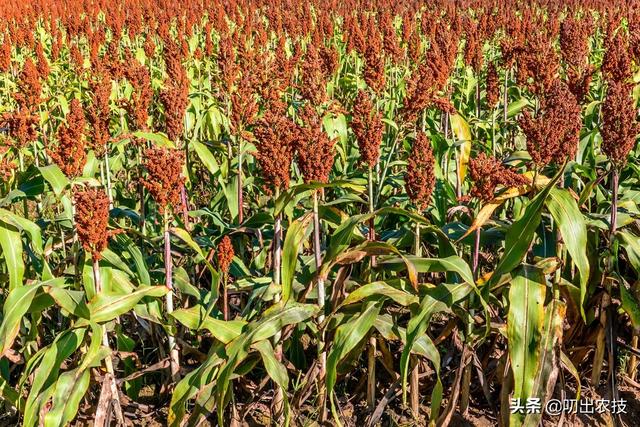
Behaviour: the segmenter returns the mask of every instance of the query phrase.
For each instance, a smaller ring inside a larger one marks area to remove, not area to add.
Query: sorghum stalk
[[[376,379],[375,367],[376,341],[375,335],[372,334],[369,340],[368,355],[367,370],[368,374],[367,381],[367,404],[372,410],[375,406],[375,389]],[[369,201],[369,213],[373,214],[374,210],[373,187],[373,170],[369,166],[368,173]],[[374,219],[372,214],[369,226],[369,239],[373,241],[375,238]],[[374,256],[371,256],[370,269],[370,281],[374,281],[373,274],[373,269],[375,266],[376,261]]]
[[[105,359],[105,366],[107,373],[103,381],[109,381],[111,393],[111,399],[116,418],[120,424],[124,425],[124,421],[114,369],[111,354],[109,354]],[[92,256],[92,266],[95,289],[95,293],[98,294],[102,291],[102,285],[100,272],[99,261],[96,257]],[[103,332],[102,340],[104,346],[110,349],[110,346],[108,338],[108,334],[105,326],[102,326],[102,334]],[[98,418],[99,414],[96,414],[96,419]]]
[[[314,236],[313,240],[315,261],[316,265],[316,270],[319,274],[322,264],[322,259],[320,241],[320,227],[318,211],[318,192],[317,190],[313,192],[313,210],[314,232]],[[324,322],[325,316],[325,292],[324,279],[318,275],[317,288],[318,298],[318,304],[320,311],[318,318],[319,323]],[[321,332],[320,339],[320,346],[319,346],[321,370],[321,376],[323,379],[326,371],[326,355],[324,347],[324,334]]]
[[[419,358],[413,354],[411,357],[411,364],[413,367],[410,374],[410,408],[415,419],[419,416],[419,400],[420,396],[419,387],[420,363]],[[415,243],[414,252],[417,257],[421,257],[420,223],[416,222],[415,227]]]
[[[326,410],[325,406],[327,401],[326,390],[324,383],[326,376],[326,362],[325,339],[323,325],[325,318],[325,292],[324,279],[319,275],[322,265],[322,261],[320,239],[320,227],[318,209],[318,190],[313,190],[313,215],[314,229],[313,244],[316,268],[316,272],[318,275],[317,284],[318,304],[319,308],[318,323],[321,325],[319,329],[319,340],[318,347],[320,367],[319,380],[319,384],[321,384],[320,403],[320,417],[323,422],[326,418]]]
[[[282,219],[281,212],[275,217],[274,226],[273,260],[273,280],[276,285],[279,285],[281,281],[281,271],[282,229],[281,225]],[[284,398],[282,389],[277,385],[274,398],[274,412],[277,418],[281,418]],[[274,336],[275,348],[275,356],[278,361],[282,361],[282,343],[280,343],[281,333],[279,332]],[[279,187],[276,187],[275,194],[275,200],[279,199]],[[274,299],[277,303],[281,300],[281,295],[275,295]]]
[[[170,227],[169,214],[168,210],[165,210],[164,217],[164,253],[165,275],[165,284],[168,289],[168,293],[166,295],[166,304],[167,314],[171,314],[174,308],[173,299],[172,270],[172,262],[170,236]],[[171,377],[174,382],[178,382],[180,369],[179,354],[176,345],[175,338],[172,333],[168,333],[168,340],[170,355],[170,365]]]
[[[465,416],[468,412],[470,392],[471,370],[471,364],[467,364],[464,368],[462,380],[460,407],[460,412]],[[481,227],[478,227],[475,232],[474,244],[472,252],[472,272],[475,280],[477,280],[478,275],[479,257],[479,252],[481,231]],[[469,322],[467,325],[467,339],[473,331],[473,323]],[[475,310],[471,307],[469,311],[472,319]],[[473,295],[471,295],[468,304],[473,305]],[[465,345],[471,349],[469,344],[465,343]]]
[[[243,219],[243,203],[242,172],[242,140],[238,135],[238,147],[237,160],[238,164],[237,169],[237,187],[238,209],[238,223],[242,225]]]
[[[107,194],[109,201],[109,209],[113,209],[114,205],[113,204],[113,198],[111,178],[108,149],[109,148],[105,147],[105,151],[104,158],[105,166],[106,184]],[[140,202],[143,204],[143,201]]]

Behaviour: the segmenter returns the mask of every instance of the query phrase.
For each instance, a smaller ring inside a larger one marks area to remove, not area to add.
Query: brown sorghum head
[[[219,42],[218,57],[218,66],[220,73],[221,80],[226,84],[224,88],[226,93],[230,93],[240,73],[240,70],[236,62],[233,42],[231,37],[224,35]]]
[[[418,133],[412,146],[408,161],[407,170],[405,174],[405,187],[409,197],[419,211],[423,210],[429,205],[432,193],[435,187],[435,161],[431,146],[430,138],[425,132]]]
[[[165,90],[163,90],[160,97],[165,109],[165,118],[166,132],[170,140],[174,141],[178,141],[182,135],[184,127],[184,116],[189,103],[189,80],[181,60],[181,54],[176,44],[172,43],[171,45],[165,47],[165,57],[168,79],[165,83]]]
[[[486,83],[486,96],[487,102],[490,108],[494,108],[498,104],[500,97],[500,83],[498,74],[494,63],[490,63],[487,70]]]
[[[585,68],[587,64],[589,49],[589,38],[593,25],[593,21],[585,17],[581,19],[572,16],[568,16],[561,24],[560,29],[560,37],[559,37],[562,56],[568,67],[576,70]]]
[[[14,143],[10,144],[19,150],[24,147],[29,143],[35,141],[37,138],[37,132],[38,118],[36,115],[32,115],[28,110],[23,110],[13,113],[6,113],[0,116],[0,127],[7,129],[8,134],[12,139]]]
[[[510,187],[518,186],[527,184],[527,179],[523,176],[506,168],[497,158],[487,156],[485,153],[481,153],[476,157],[471,159],[469,163],[469,174],[474,184],[471,191],[471,196],[476,197],[485,202],[493,199],[495,191],[497,186]]]
[[[376,93],[379,94],[384,90],[386,82],[385,69],[385,63],[382,46],[381,45],[379,33],[375,30],[374,34],[370,34],[366,49],[364,53],[364,64],[363,77],[368,86]]]
[[[621,166],[625,164],[629,152],[634,148],[637,136],[640,131],[640,126],[636,120],[636,112],[631,94],[631,85],[616,81],[611,81],[608,88],[607,95],[602,107],[602,122],[600,130],[602,138],[602,150],[616,166]]]
[[[629,39],[623,29],[619,29],[615,35],[608,34],[605,39],[605,49],[606,49],[601,68],[603,74],[607,80],[611,80],[619,82],[626,82],[631,76],[631,61],[629,53]]]
[[[11,44],[8,36],[5,34],[4,39],[0,45],[0,73],[4,73],[9,71],[11,67]]]
[[[49,74],[50,70],[49,64],[44,53],[44,51],[41,41],[36,46],[37,69],[39,74],[40,79],[46,80]]]
[[[151,85],[151,76],[148,68],[133,58],[124,71],[125,76],[132,86],[133,90],[130,101],[126,105],[127,112],[136,129],[145,131],[148,127],[149,109],[153,99],[153,89]]]
[[[300,92],[303,97],[315,105],[320,105],[327,99],[325,77],[323,71],[324,64],[319,54],[317,49],[313,44],[309,44],[300,69],[301,77],[301,81]]]
[[[74,196],[75,206],[75,220],[78,237],[85,250],[92,255],[93,260],[100,260],[102,251],[106,248],[109,235],[107,228],[109,217],[109,200],[104,190],[100,189],[90,188],[90,189],[75,192]]]
[[[88,120],[91,127],[90,137],[88,141],[89,147],[94,150],[96,157],[101,158],[105,155],[106,145],[110,138],[109,128],[110,116],[110,111],[109,100],[112,86],[110,78],[103,75],[91,82],[90,87],[92,91],[92,103],[88,110]]]
[[[354,103],[352,115],[351,126],[357,141],[360,153],[360,161],[373,168],[378,161],[381,143],[384,130],[384,124],[382,121],[382,114],[375,110],[373,103],[367,93],[361,90],[359,91]]]
[[[565,83],[556,79],[541,98],[540,108],[537,117],[533,118],[529,111],[525,112],[519,121],[521,127],[527,139],[527,149],[533,160],[538,166],[543,166],[552,162],[561,163],[568,158],[573,158],[576,152],[579,141],[579,134],[582,126],[581,109],[575,97],[569,90]]]
[[[70,110],[66,118],[66,122],[59,126],[57,134],[58,144],[51,149],[47,150],[50,157],[60,168],[65,175],[70,178],[75,178],[81,174],[86,162],[85,143],[84,131],[85,123],[84,112],[79,100],[74,98],[70,104]]]
[[[5,183],[9,181],[12,177],[17,166],[15,161],[14,161],[6,154],[8,151],[7,147],[0,144],[0,182]]]
[[[217,245],[217,253],[218,265],[220,272],[224,273],[228,273],[235,254],[233,246],[231,240],[226,234]]]
[[[182,175],[182,169],[184,161],[184,153],[182,150],[161,147],[145,149],[144,158],[144,166],[147,172],[147,176],[141,180],[144,186],[149,192],[158,205],[160,212],[164,212],[166,208],[170,206],[175,207],[180,203],[181,188],[184,182],[184,178]]]
[[[297,135],[297,125],[286,116],[285,107],[280,108],[276,103],[272,103],[270,108],[257,123],[253,130],[257,151],[255,155],[262,173],[262,178],[265,183],[266,190],[288,188],[290,179],[290,170],[295,148],[294,146]]]
[[[330,140],[326,133],[322,129],[322,119],[311,105],[307,104],[300,113],[300,117],[304,124],[301,128],[296,142],[297,154],[297,163],[302,173],[306,183],[314,181],[324,183],[328,182],[329,175],[333,166],[334,160],[334,148],[335,140]]]
[[[41,93],[41,84],[39,78],[39,74],[35,65],[30,57],[27,57],[22,70],[19,76],[18,87],[19,91],[15,97],[19,107],[22,109],[27,109],[30,111],[35,111],[40,101]]]

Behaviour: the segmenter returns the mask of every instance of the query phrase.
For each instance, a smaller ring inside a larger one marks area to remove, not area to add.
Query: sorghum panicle
[[[435,174],[435,160],[432,149],[430,139],[426,133],[420,132],[413,143],[408,159],[407,170],[405,174],[405,187],[409,197],[419,211],[423,211],[430,203],[431,196],[434,190],[436,181]]]
[[[469,175],[474,184],[470,193],[472,197],[476,197],[485,202],[493,199],[495,191],[498,186],[509,187],[524,185],[528,182],[525,177],[505,167],[498,159],[488,156],[484,153],[480,153],[477,157],[471,159],[469,163]]]
[[[218,266],[220,271],[224,273],[228,273],[231,264],[235,255],[233,246],[231,240],[226,234],[217,245],[217,252]]]
[[[300,113],[300,117],[304,123],[300,130],[299,136],[296,142],[297,154],[297,163],[302,173],[306,183],[315,182],[327,183],[334,161],[334,150],[335,140],[331,140],[322,128],[322,122],[321,118],[315,110],[313,106],[307,104]]]
[[[141,179],[144,186],[149,192],[158,205],[160,212],[164,212],[170,206],[175,208],[180,202],[181,188],[184,183],[184,178],[182,175],[182,170],[184,162],[184,151],[176,149],[172,149],[162,147],[158,148],[150,148],[144,151],[144,167],[147,172],[147,176]]]
[[[367,93],[361,90],[356,97],[353,108],[351,124],[352,129],[357,141],[360,154],[360,161],[373,168],[378,161],[381,143],[384,130],[384,124],[382,121],[382,114],[375,110],[373,103]]]
[[[50,157],[60,168],[67,177],[72,178],[79,176],[81,174],[86,162],[85,141],[84,133],[85,121],[84,112],[79,100],[74,98],[70,104],[70,111],[66,118],[66,123],[62,124],[58,129],[57,135],[58,143],[54,147],[47,150]]]
[[[75,220],[78,237],[84,249],[91,255],[94,260],[100,260],[101,254],[107,246],[109,234],[107,229],[109,217],[109,200],[105,192],[101,189],[90,188],[83,191],[78,191],[74,193],[75,209]]]
[[[611,81],[608,88],[607,95],[602,107],[602,122],[600,130],[602,138],[602,150],[616,166],[621,166],[625,164],[629,152],[634,148],[637,136],[640,131],[640,126],[636,120],[636,112],[631,94],[631,85],[616,81]]]

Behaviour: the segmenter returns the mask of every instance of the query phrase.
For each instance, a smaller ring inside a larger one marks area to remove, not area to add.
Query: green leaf
[[[414,266],[417,273],[442,272],[453,272],[458,274],[463,281],[475,287],[472,271],[467,263],[461,258],[455,255],[443,258],[423,258],[410,255],[406,257],[410,263]],[[402,267],[405,263],[401,259],[393,258],[391,259],[381,259],[378,263],[395,270]]]
[[[85,301],[85,291],[75,291],[61,287],[51,286],[45,286],[43,290],[54,299],[57,305],[68,312],[85,319],[89,319],[90,315],[88,308]]]
[[[78,411],[80,402],[84,397],[89,386],[91,376],[89,370],[80,370],[79,368],[63,373],[59,378],[54,387],[52,403],[51,407],[44,417],[44,427],[54,427],[66,425],[74,419]]]
[[[339,326],[335,334],[332,346],[327,358],[326,367],[326,382],[327,394],[330,398],[332,414],[337,423],[340,423],[333,398],[333,391],[337,378],[337,368],[339,363],[367,334],[373,325],[379,313],[382,306],[382,300],[378,299],[366,303],[359,315],[355,316],[350,321]]]
[[[505,250],[496,268],[487,284],[485,285],[483,294],[488,294],[490,288],[501,279],[502,275],[509,273],[520,264],[527,252],[533,239],[536,230],[541,220],[541,214],[544,203],[560,175],[560,172],[547,186],[532,199],[526,207],[522,216],[510,226],[505,239]]]
[[[198,156],[202,162],[212,175],[217,175],[219,171],[220,167],[218,163],[211,152],[206,145],[200,142],[195,139],[192,139],[189,145],[194,148]]]
[[[227,345],[227,358],[226,362],[220,371],[216,384],[216,388],[218,411],[218,420],[220,425],[224,425],[223,418],[225,398],[228,391],[230,379],[236,367],[247,357],[249,348],[253,343],[271,338],[285,327],[291,324],[296,324],[304,321],[318,312],[317,305],[290,303],[282,309],[281,306],[275,306],[265,312],[265,317],[255,322],[251,322],[246,328],[244,333]]]
[[[281,362],[276,359],[274,349],[269,340],[263,340],[252,344],[252,348],[258,350],[263,360],[263,363],[269,377],[273,379],[283,391],[283,395],[286,396],[286,391],[288,387],[289,379],[286,368]]]
[[[384,296],[393,300],[397,303],[403,306],[407,306],[419,302],[418,297],[395,287],[390,285],[388,281],[379,281],[360,286],[348,295],[340,305],[338,308],[361,301],[362,300],[374,296]]]
[[[164,286],[142,286],[133,292],[126,294],[113,294],[101,293],[97,295],[89,302],[88,306],[90,313],[90,320],[97,323],[107,322],[131,310],[142,298],[147,296],[154,297],[164,296],[169,290]]]
[[[61,286],[65,280],[61,278],[60,278],[19,287],[12,290],[4,303],[2,323],[0,325],[0,357],[4,356],[13,344],[13,342],[18,333],[22,317],[27,313],[37,291],[44,285],[55,286]]]
[[[38,168],[43,177],[49,184],[58,198],[67,187],[71,183],[56,164],[52,164],[47,166],[41,167]]]
[[[64,331],[56,337],[55,341],[42,352],[41,357],[37,359],[37,364],[32,364],[25,371],[22,376],[21,383],[33,374],[30,391],[25,404],[23,426],[35,426],[40,417],[42,408],[54,394],[55,390],[53,386],[57,380],[59,371],[62,364],[69,356],[79,348],[83,341],[86,330],[85,328],[76,328],[76,329]],[[31,371],[35,368],[35,372]]]
[[[207,315],[205,309],[200,304],[186,309],[179,309],[169,314],[189,329],[194,330],[206,329],[217,339],[225,344],[227,344],[238,337],[242,333],[243,329],[248,323],[243,320],[233,320],[225,321],[217,319]]]
[[[13,290],[22,286],[25,269],[23,258],[23,249],[21,237],[18,229],[6,222],[0,221],[0,246],[9,276],[9,291]]]
[[[531,393],[532,397],[539,398],[543,408],[547,401],[552,395],[555,387],[557,374],[560,362],[557,356],[559,352],[557,347],[562,338],[563,330],[563,326],[566,310],[566,306],[564,302],[555,299],[544,309],[545,317],[542,331],[535,376],[532,386]],[[522,414],[513,414],[511,418],[512,422],[511,425],[521,425],[529,427],[535,427],[541,424],[542,412],[538,413],[527,414],[522,424]],[[579,395],[575,398],[579,399]]]
[[[537,397],[532,394],[539,360],[540,346],[545,318],[544,302],[546,293],[546,287],[544,275],[540,269],[527,265],[523,265],[511,282],[509,293],[509,310],[507,320],[507,332],[509,353],[514,379],[514,388],[513,397],[523,399]]]
[[[640,275],[640,238],[637,236],[627,231],[617,230],[615,237],[622,248],[624,248],[630,263],[636,273]]]
[[[313,218],[312,213],[309,212],[302,217],[296,220],[288,227],[282,250],[282,298],[283,304],[287,303],[293,292],[293,283],[296,271],[297,261],[301,246],[308,236],[310,232],[309,227]]]
[[[459,166],[457,170],[459,182],[463,183],[466,177],[468,163],[469,163],[471,151],[472,139],[470,128],[466,120],[460,114],[454,114],[450,116],[451,129],[459,144],[460,152],[458,158],[458,164]]]
[[[410,356],[418,339],[424,335],[427,329],[431,316],[435,313],[449,310],[454,304],[463,299],[471,292],[473,291],[473,287],[467,283],[452,284],[442,284],[430,289],[426,295],[422,298],[418,310],[412,316],[407,326],[406,338],[406,342],[401,355],[400,366],[402,382],[403,396],[403,401],[406,401],[406,386],[409,367]]]
[[[621,302],[621,306],[626,313],[628,314],[634,329],[639,330],[640,328],[640,304],[637,299],[632,290],[628,290],[626,287],[626,283],[624,281],[619,284]]]
[[[195,251],[198,256],[196,261],[203,262],[209,270],[213,277],[218,277],[219,275],[217,271],[211,263],[207,259],[199,245],[192,239],[190,234],[185,230],[181,228],[172,228],[170,232],[187,244],[191,249]]]
[[[510,118],[518,114],[526,107],[531,105],[528,99],[524,97],[523,97],[513,102],[509,103],[507,111],[507,117]]]
[[[590,273],[590,267],[586,249],[587,245],[587,227],[583,216],[575,200],[571,195],[568,190],[556,188],[552,188],[546,201],[547,207],[558,225],[563,241],[566,246],[568,251],[580,274],[580,299],[579,303],[581,315],[585,320],[584,301],[586,296]]]
[[[137,131],[132,134],[137,138],[141,138],[149,141],[160,147],[175,148],[175,144],[163,133],[158,133]]]

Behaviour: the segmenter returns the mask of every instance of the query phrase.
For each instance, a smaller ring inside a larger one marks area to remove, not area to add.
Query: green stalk
[[[415,355],[411,355],[411,366],[413,366],[410,375],[410,406],[414,419],[417,419],[419,415],[419,404],[420,394],[419,385],[420,367],[419,358]],[[415,223],[415,237],[414,252],[417,257],[421,257],[420,223]]]
[[[100,421],[102,416],[101,409],[105,409],[111,406],[112,406],[119,424],[124,426],[124,420],[113,364],[111,353],[105,358],[105,366],[107,373],[104,377],[103,381],[108,381],[111,394],[111,405],[106,405],[106,408],[102,405],[98,405],[98,409],[96,413],[95,420],[95,425],[105,425]],[[99,261],[97,258],[92,256],[92,266],[95,290],[96,295],[102,293],[102,284],[100,272]],[[102,339],[103,345],[110,350],[110,346],[106,327],[102,324]],[[103,402],[102,392],[99,401]],[[108,414],[105,413],[105,419]],[[106,391],[103,387],[102,391]]]
[[[282,217],[279,212],[274,221],[273,261],[273,283],[280,286],[281,279],[282,235]],[[284,402],[283,390],[276,384],[273,404],[274,418],[280,422],[282,421]],[[275,356],[277,360],[281,362],[283,358],[283,352],[282,343],[280,343],[281,336],[281,332],[277,332],[273,337],[273,341],[275,345]],[[273,300],[277,303],[281,301],[281,294],[276,294]],[[279,199],[279,188],[275,189],[275,200]]]
[[[109,209],[112,210],[114,206],[113,201],[112,185],[111,178],[110,170],[109,159],[108,147],[105,146],[104,162],[105,166],[106,186],[107,194],[109,202]]]
[[[324,280],[319,274],[322,264],[322,260],[320,240],[320,227],[318,209],[318,190],[313,190],[313,215],[314,231],[313,242],[316,270],[318,275],[317,282],[317,301],[319,309],[318,322],[320,326],[319,331],[319,340],[318,347],[320,366],[319,383],[324,384],[326,376],[326,357],[324,329],[323,325],[325,318],[325,287]],[[326,401],[327,403],[326,388],[321,384],[321,390],[320,397],[321,401],[320,408],[321,412],[320,417],[322,421],[326,420]]]
[[[172,270],[172,262],[170,236],[170,225],[168,207],[165,207],[164,220],[164,252],[165,274],[165,284],[168,289],[168,293],[166,295],[166,304],[167,314],[171,314],[174,310],[173,297]],[[179,354],[176,345],[175,338],[171,332],[168,335],[168,340],[170,356],[170,365],[171,377],[174,382],[178,381],[180,377],[180,369]]]
[[[243,203],[242,172],[242,149],[241,144],[242,142],[241,137],[238,136],[238,148],[237,159],[238,163],[237,168],[237,187],[238,209],[238,223],[242,225],[244,216],[243,211]]]
[[[375,408],[376,396],[376,391],[375,387],[376,383],[375,360],[377,342],[374,333],[369,338],[369,342],[367,360],[367,370],[368,374],[367,381],[367,404],[370,409]],[[369,199],[369,213],[373,214],[375,208],[373,196],[374,192],[373,187],[373,170],[369,166],[368,175]],[[374,219],[372,215],[369,224],[369,240],[374,241],[376,238],[375,234]],[[373,268],[375,267],[376,263],[375,256],[370,256],[370,283],[374,280]]]

